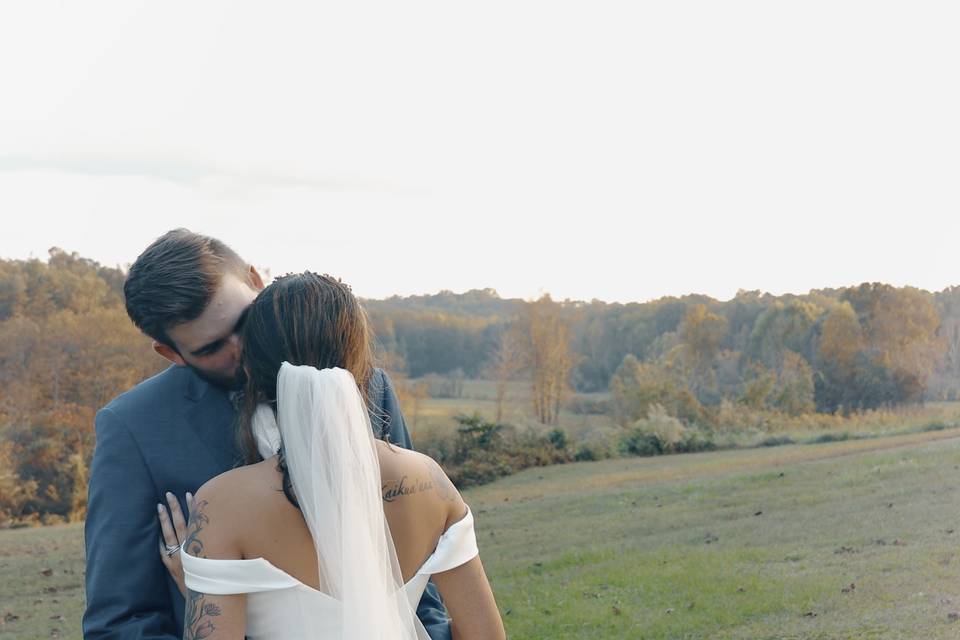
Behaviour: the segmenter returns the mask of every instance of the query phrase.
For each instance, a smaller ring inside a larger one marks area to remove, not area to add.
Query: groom
[[[241,458],[233,428],[236,415],[230,392],[236,388],[240,358],[238,335],[245,310],[264,285],[258,273],[221,241],[178,228],[160,237],[141,254],[131,268],[124,286],[127,311],[132,321],[154,341],[154,350],[175,365],[119,396],[96,414],[97,438],[89,485],[88,511],[85,529],[87,607],[82,621],[85,639],[122,638],[180,639],[183,627],[184,600],[160,559],[157,507],[169,490],[183,502],[185,492],[195,492],[207,480],[235,466]],[[389,433],[390,441],[411,449],[411,442],[387,374],[377,369],[371,383],[371,398],[380,404],[370,414],[375,429]],[[430,584],[416,612],[434,640],[450,638],[450,623],[434,587]]]

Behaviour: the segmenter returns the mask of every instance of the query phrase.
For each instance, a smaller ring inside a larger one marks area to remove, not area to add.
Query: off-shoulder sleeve
[[[300,584],[296,579],[275,567],[263,558],[234,560],[224,559],[210,559],[200,558],[181,551],[181,558],[186,586],[191,591],[213,595],[228,595],[278,590],[295,587]]]
[[[467,514],[460,520],[449,527],[440,538],[435,551],[417,573],[428,575],[450,570],[464,564],[479,554],[475,533],[473,516],[468,506]]]

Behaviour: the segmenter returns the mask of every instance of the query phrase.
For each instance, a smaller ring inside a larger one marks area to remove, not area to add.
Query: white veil
[[[343,369],[319,369],[282,363],[277,382],[277,418],[274,423],[273,412],[264,404],[253,417],[253,430],[264,458],[274,455],[281,440],[292,487],[314,541],[317,555],[321,590],[341,602],[342,620],[340,626],[343,640],[429,640],[425,630],[414,613],[403,589],[403,581],[382,503],[379,464],[368,415],[353,375]]]

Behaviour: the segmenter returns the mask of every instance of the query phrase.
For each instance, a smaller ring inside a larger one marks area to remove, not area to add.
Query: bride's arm
[[[451,570],[433,575],[433,579],[439,590],[452,620],[451,625],[452,636],[454,640],[506,638],[504,627],[490,586],[479,557],[477,556],[470,561]]]
[[[432,578],[440,593],[451,619],[452,640],[482,639],[487,640],[506,638],[503,623],[479,555],[475,555],[468,561],[450,570],[433,573]],[[459,492],[436,461],[427,458],[434,488],[446,506],[446,532],[470,514]]]
[[[244,638],[246,594],[228,595],[214,595],[193,591],[188,588],[184,619],[183,640],[238,640]]]
[[[191,578],[188,574],[186,578],[187,593],[184,620],[183,640],[238,640],[244,638],[246,623],[246,594],[213,594],[191,589]],[[206,485],[198,491],[191,506],[187,533],[181,553],[203,558],[240,558],[239,549],[235,549],[228,516],[218,512],[216,493]]]

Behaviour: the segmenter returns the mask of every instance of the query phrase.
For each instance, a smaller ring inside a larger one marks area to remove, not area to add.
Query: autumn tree
[[[630,353],[623,360],[611,379],[610,389],[615,418],[621,426],[626,426],[639,419],[646,417],[654,406],[662,407],[669,414],[687,423],[695,423],[703,419],[703,408],[695,396],[686,385],[680,371],[664,362],[642,362]]]
[[[567,390],[569,375],[573,365],[573,356],[570,346],[571,333],[569,324],[562,314],[560,305],[553,301],[548,294],[527,305],[521,318],[520,324],[525,343],[526,359],[530,371],[532,396],[535,415],[542,424],[558,424],[561,402]]]
[[[899,397],[894,401],[905,402],[922,401],[927,382],[945,352],[945,345],[939,333],[940,320],[930,294],[911,287],[884,290],[873,310],[870,326],[870,339],[877,363],[889,370],[896,381]]]
[[[517,323],[513,323],[503,330],[498,336],[495,347],[489,358],[486,373],[494,380],[496,409],[495,422],[500,423],[503,418],[503,408],[510,382],[526,367],[526,354],[524,348],[524,342],[520,327]]]
[[[775,302],[757,317],[755,324],[750,334],[746,350],[747,355],[751,360],[759,362],[768,368],[779,372],[783,362],[785,351],[791,351],[805,358],[811,358],[811,344],[817,319],[822,315],[822,310],[814,304],[795,299],[785,303],[780,301]]]
[[[705,391],[715,386],[715,378],[713,374],[713,365],[727,332],[728,322],[725,318],[709,311],[705,304],[695,304],[688,309],[678,329],[678,334],[685,362],[688,366],[690,387],[702,399]]]

